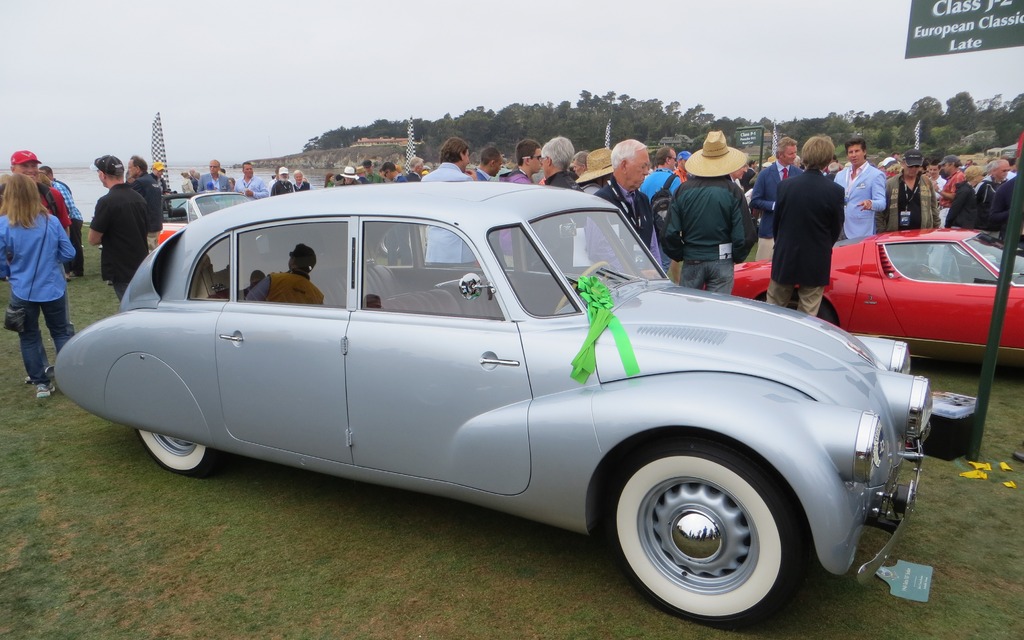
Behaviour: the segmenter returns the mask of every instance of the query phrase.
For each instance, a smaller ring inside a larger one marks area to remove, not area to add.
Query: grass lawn
[[[16,334],[0,331],[0,528],[0,637],[35,638],[720,638],[1017,638],[1023,594],[1024,465],[1009,457],[1024,437],[1024,371],[999,369],[982,450],[986,462],[1008,461],[1016,472],[992,472],[988,481],[959,478],[967,463],[927,459],[914,523],[893,557],[935,567],[930,603],[894,599],[880,579],[861,587],[852,576],[831,576],[814,563],[802,591],[786,610],[759,627],[739,634],[715,631],[665,615],[644,601],[614,566],[602,537],[590,538],[456,502],[357,483],[257,461],[231,458],[222,473],[204,481],[184,478],[161,470],[146,454],[132,431],[85,413],[60,393],[41,401],[26,384]],[[98,253],[88,248],[86,277],[69,283],[73,318],[79,329],[117,310],[113,290],[99,279]],[[931,377],[933,388],[975,395],[980,366],[915,361],[915,372]],[[885,536],[869,530],[861,549],[877,549]],[[9,288],[0,284],[0,304],[6,305]],[[1012,479],[1022,487],[1008,490],[1000,482]]]

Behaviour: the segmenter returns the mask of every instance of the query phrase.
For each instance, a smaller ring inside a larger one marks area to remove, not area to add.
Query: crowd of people
[[[830,275],[832,247],[838,239],[867,237],[878,232],[949,227],[1005,232],[1016,173],[1013,159],[996,158],[981,168],[954,155],[928,160],[915,148],[888,157],[874,166],[869,160],[867,140],[856,135],[845,142],[846,165],[839,164],[831,138],[812,136],[797,154],[797,141],[786,136],[777,142],[776,154],[760,167],[744,153],[728,145],[722,131],[710,131],[701,149],[692,152],[664,146],[651,153],[643,142],[631,139],[590,151],[577,151],[569,139],[559,136],[542,143],[532,139],[519,140],[509,160],[493,145],[480,150],[474,166],[467,141],[452,136],[441,145],[437,166],[430,170],[423,159],[415,156],[404,169],[389,161],[377,167],[371,159],[325,175],[324,188],[369,184],[456,181],[498,181],[577,190],[601,197],[619,209],[673,280],[682,286],[722,293],[732,292],[734,264],[745,261],[756,244],[756,259],[772,261],[768,301],[786,307],[797,290],[800,310],[816,315]],[[20,342],[28,382],[35,385],[38,398],[48,397],[52,389],[49,365],[37,321],[41,313],[58,352],[74,332],[68,311],[66,281],[83,276],[82,217],[69,188],[29,150],[20,150],[11,155],[11,173],[0,183],[0,257],[0,279],[11,281],[11,317],[21,320]],[[100,272],[120,301],[142,260],[156,247],[163,220],[162,194],[169,191],[164,164],[132,155],[126,168],[118,158],[108,154],[94,160],[97,176],[109,192],[97,201],[87,240],[102,247]],[[227,177],[219,160],[210,160],[208,172],[182,171],[182,192],[232,191],[257,199],[312,189],[303,172],[280,167],[269,182],[255,175],[253,162],[243,162],[241,178]],[[428,251],[446,252],[445,238],[428,238]]]

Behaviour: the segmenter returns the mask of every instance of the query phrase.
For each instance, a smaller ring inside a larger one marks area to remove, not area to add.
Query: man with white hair
[[[1009,161],[1003,158],[999,158],[989,162],[985,168],[986,175],[977,187],[978,221],[977,228],[981,229],[998,231],[1002,225],[993,225],[989,220],[991,205],[997,190],[1006,180],[1010,167]]]
[[[418,157],[413,157],[407,168],[408,169],[405,175],[407,182],[420,182],[424,165],[424,158]]]
[[[570,139],[560,136],[551,139],[541,148],[541,167],[545,176],[545,185],[580,190],[580,188],[569,173],[569,167],[576,153]]]
[[[661,251],[655,229],[654,215],[649,198],[639,190],[650,168],[650,160],[646,145],[634,139],[628,139],[617,144],[611,151],[612,175],[607,184],[594,194],[610,202],[619,208],[635,229],[645,245],[649,247],[657,264],[661,264]]]

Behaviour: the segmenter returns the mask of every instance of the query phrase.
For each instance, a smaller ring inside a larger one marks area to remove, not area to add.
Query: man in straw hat
[[[844,188],[822,173],[830,162],[835,150],[831,137],[818,135],[811,138],[804,144],[801,154],[807,169],[803,174],[791,178],[779,184],[773,226],[773,236],[776,240],[772,263],[771,278],[767,293],[768,302],[787,307],[793,294],[795,285],[799,285],[799,310],[811,315],[817,315],[824,288],[830,277],[832,248],[842,232],[845,218],[844,205]]]
[[[692,154],[686,164],[688,179],[678,190],[670,209],[664,240],[664,251],[674,260],[682,263],[680,284],[687,287],[728,294],[732,291],[734,276],[733,261],[742,262],[746,254],[742,201],[745,196],[729,176],[747,163],[747,154],[728,146],[722,131],[710,131],[707,136],[702,149]]]
[[[588,153],[587,159],[586,170],[579,175],[577,182],[585,193],[594,194],[607,184],[608,178],[612,173],[611,150],[603,147]]]

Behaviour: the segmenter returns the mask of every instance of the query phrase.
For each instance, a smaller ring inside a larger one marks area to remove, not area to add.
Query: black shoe
[[[1024,451],[1017,451],[1013,453],[1013,458],[1019,461],[1024,462]]]

